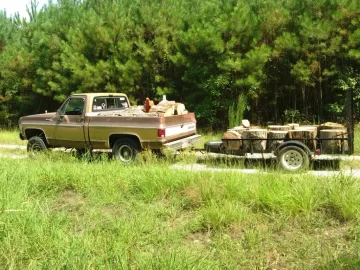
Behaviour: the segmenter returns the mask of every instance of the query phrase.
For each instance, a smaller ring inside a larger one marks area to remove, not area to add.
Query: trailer
[[[352,138],[348,133],[346,128],[340,124],[328,122],[322,125],[306,126],[302,126],[294,124],[279,126],[269,126],[267,129],[238,127],[232,128],[225,132],[221,140],[213,141],[209,141],[204,144],[205,151],[211,153],[216,153],[236,157],[241,157],[245,159],[273,159],[277,161],[281,169],[291,172],[296,172],[302,170],[307,170],[312,162],[316,160],[339,160],[343,156],[352,154],[350,145]]]

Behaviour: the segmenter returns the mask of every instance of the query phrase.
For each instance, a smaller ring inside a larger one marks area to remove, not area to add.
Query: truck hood
[[[20,117],[19,121],[21,122],[32,121],[41,121],[47,118],[50,118],[55,116],[56,114],[56,112],[53,112],[49,113],[37,114],[31,115]]]

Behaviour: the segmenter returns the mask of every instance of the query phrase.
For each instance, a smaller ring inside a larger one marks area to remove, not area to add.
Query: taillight
[[[157,137],[165,137],[165,129],[158,129],[157,135],[159,136]]]

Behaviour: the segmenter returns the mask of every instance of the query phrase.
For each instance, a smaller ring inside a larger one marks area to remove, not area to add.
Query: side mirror
[[[58,120],[61,121],[63,121],[64,117],[64,115],[59,111],[61,110],[57,110],[56,115],[58,116]]]

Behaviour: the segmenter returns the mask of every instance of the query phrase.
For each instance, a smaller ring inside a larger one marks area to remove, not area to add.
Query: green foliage
[[[356,71],[359,64],[360,32],[360,9],[357,1],[288,1],[183,1],[166,0],[162,1],[98,1],[90,0],[78,1],[63,0],[50,2],[41,8],[34,1],[29,10],[29,21],[16,16],[9,18],[3,11],[0,15],[0,125],[14,125],[21,115],[56,109],[68,94],[76,92],[126,92],[132,99],[142,103],[147,96],[158,101],[165,94],[171,99],[186,103],[187,108],[197,113],[199,125],[215,129],[226,128],[230,104],[243,92],[251,105],[250,121],[279,121],[283,111],[294,107],[307,119],[315,116],[325,122],[330,103],[341,105],[344,95],[340,90],[341,79],[347,86],[355,76],[342,72],[350,68]],[[34,105],[33,100],[42,100]]]
[[[238,98],[237,102],[230,105],[228,114],[229,124],[229,128],[230,128],[241,125],[241,123],[243,119],[244,113],[248,108],[247,103],[247,99],[246,97],[243,93],[239,95]]]
[[[300,113],[298,110],[294,109],[287,109],[289,110],[285,110],[284,113],[285,121],[288,123],[297,123],[299,121]]]

